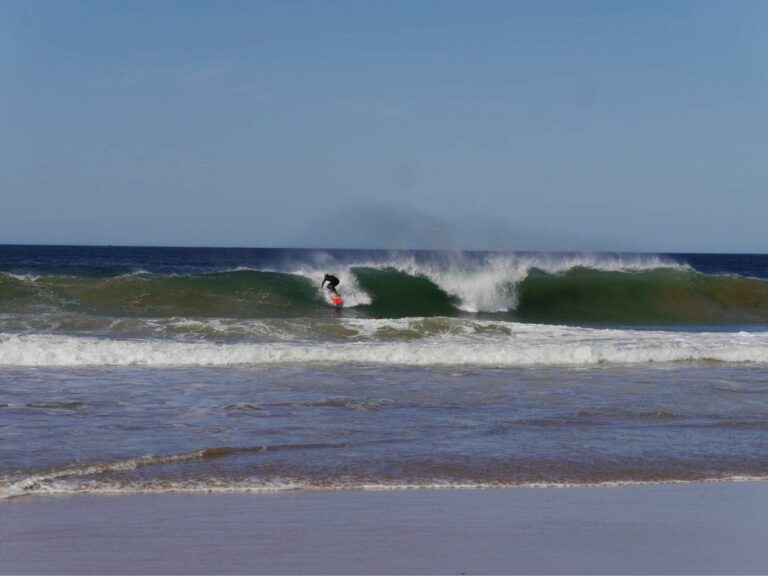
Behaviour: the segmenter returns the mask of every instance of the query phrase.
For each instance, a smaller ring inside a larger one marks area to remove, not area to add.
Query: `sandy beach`
[[[0,503],[0,571],[4,573],[118,574],[165,573],[192,574],[292,573],[391,574],[594,573],[658,574],[667,573],[765,573],[768,569],[765,535],[768,525],[768,483],[724,483],[632,486],[615,488],[543,488],[456,490],[296,492],[273,494],[168,494],[111,496],[97,495],[19,498]]]

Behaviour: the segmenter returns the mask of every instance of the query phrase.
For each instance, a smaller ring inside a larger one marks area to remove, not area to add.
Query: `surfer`
[[[321,285],[321,289],[324,287],[326,282],[328,282],[328,290],[334,294],[338,294],[337,293],[336,287],[339,285],[340,281],[338,278],[330,274],[326,274]]]

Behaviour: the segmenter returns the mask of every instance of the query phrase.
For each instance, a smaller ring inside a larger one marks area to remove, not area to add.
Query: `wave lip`
[[[56,367],[77,366],[215,366],[326,363],[358,363],[412,365],[476,365],[509,366],[627,364],[665,363],[687,361],[745,362],[768,363],[768,332],[706,333],[598,329],[488,322],[474,323],[480,326],[504,325],[504,331],[487,334],[444,334],[412,341],[360,341],[325,344],[284,341],[256,344],[189,343],[164,340],[122,340],[40,334],[0,334],[0,366]],[[373,324],[392,324],[387,321],[368,320]]]

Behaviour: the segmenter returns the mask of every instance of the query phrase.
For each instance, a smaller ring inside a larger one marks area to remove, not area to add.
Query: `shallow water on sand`
[[[5,369],[0,390],[2,497],[45,492],[179,490],[275,490],[297,488],[480,486],[547,484],[562,485],[765,477],[768,473],[768,381],[764,367],[693,364],[658,367],[619,367],[561,368],[405,367],[372,365],[290,366],[263,368],[169,368]]]

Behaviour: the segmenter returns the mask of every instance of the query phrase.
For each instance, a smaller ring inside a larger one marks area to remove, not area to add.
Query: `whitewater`
[[[455,321],[444,326],[441,334],[413,338],[420,328],[418,319],[396,320],[363,320],[340,324],[347,329],[347,341],[324,345],[312,342],[271,341],[248,344],[199,343],[164,341],[102,339],[88,337],[30,334],[0,335],[0,366],[60,367],[71,366],[217,366],[331,363],[362,363],[404,365],[450,365],[509,366],[659,363],[687,361],[768,362],[768,335],[764,332],[707,333],[597,329],[485,322]],[[376,341],[375,334],[387,331],[389,341]],[[408,338],[393,341],[398,332]]]

